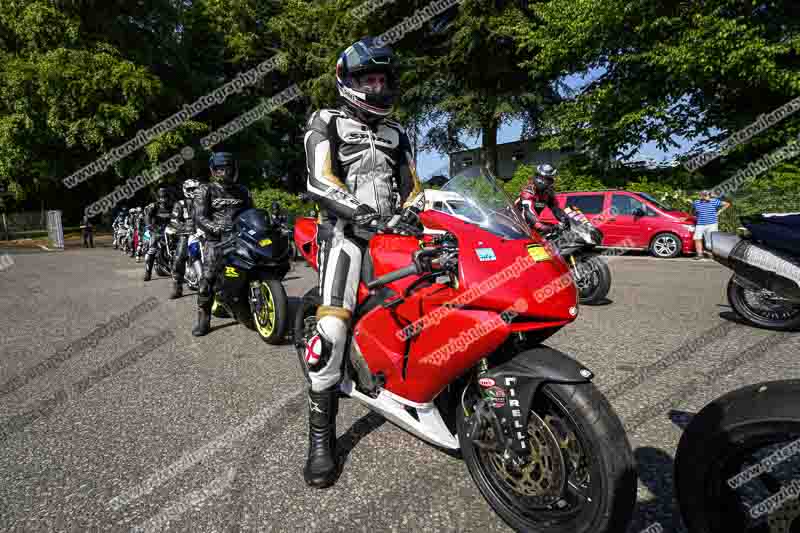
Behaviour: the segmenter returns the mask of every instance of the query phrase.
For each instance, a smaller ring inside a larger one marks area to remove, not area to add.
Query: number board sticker
[[[477,248],[476,252],[480,261],[496,261],[496,257],[493,249],[489,248]]]
[[[551,259],[550,253],[541,245],[537,244],[529,245],[527,248],[529,255],[537,262],[546,261]]]

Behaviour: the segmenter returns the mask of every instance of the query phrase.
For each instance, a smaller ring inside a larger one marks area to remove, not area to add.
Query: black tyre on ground
[[[755,326],[778,331],[800,330],[800,305],[792,304],[786,301],[772,300],[756,291],[745,288],[734,281],[735,275],[729,280],[727,287],[727,297],[732,308],[747,321]]]
[[[517,531],[544,533],[616,533],[625,531],[631,519],[636,500],[637,476],[634,457],[622,424],[605,397],[591,384],[570,385],[547,384],[536,394],[528,427],[529,443],[536,455],[535,466],[522,474],[504,469],[499,453],[478,449],[466,435],[466,415],[463,408],[457,409],[457,425],[462,454],[472,477],[485,499],[504,521]],[[566,468],[561,476],[564,492],[556,491],[546,503],[541,491],[553,490],[554,485],[544,482],[543,472],[559,461]],[[548,440],[552,443],[549,449],[542,444]]]
[[[800,438],[800,379],[755,384],[729,392],[705,406],[692,420],[681,437],[675,457],[674,478],[676,494],[683,520],[690,533],[766,532],[770,531],[793,532],[800,531],[800,510],[793,500],[778,508],[769,510],[754,518],[750,511],[765,511],[760,505],[800,473],[800,456],[790,457],[752,478],[736,476],[759,463],[766,457]]]
[[[301,369],[308,380],[308,368],[305,362],[305,357],[306,341],[316,333],[316,312],[321,302],[318,288],[311,288],[303,296],[294,318],[293,328],[294,332],[293,336],[296,351]]]
[[[670,233],[662,233],[655,235],[650,244],[650,254],[659,258],[674,258],[680,256],[682,249],[682,242],[677,235]]]
[[[156,264],[156,271],[159,276],[166,277],[171,275],[170,270],[162,264],[157,259]]]
[[[578,264],[584,273],[586,280],[579,289],[579,303],[590,305],[598,303],[605,299],[610,289],[611,283],[611,272],[606,262],[596,256],[584,256],[578,260]]]

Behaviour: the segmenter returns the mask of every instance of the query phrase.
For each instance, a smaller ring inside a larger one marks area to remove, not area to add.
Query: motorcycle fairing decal
[[[527,250],[529,255],[536,262],[546,261],[552,258],[550,254],[543,245],[539,244],[533,244],[527,246]]]
[[[496,261],[497,258],[492,248],[479,248],[475,250],[478,257],[480,261]]]
[[[258,242],[260,247],[265,247],[273,243],[271,239],[264,239]]]
[[[235,268],[230,266],[226,266],[225,269],[225,276],[228,277],[232,277],[236,278],[240,277],[238,272]]]

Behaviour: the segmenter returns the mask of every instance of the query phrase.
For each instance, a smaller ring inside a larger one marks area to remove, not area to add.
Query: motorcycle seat
[[[780,214],[758,215],[747,217],[742,217],[743,224],[750,232],[753,239],[761,242],[766,245],[779,249],[794,255],[800,256],[800,214]]]

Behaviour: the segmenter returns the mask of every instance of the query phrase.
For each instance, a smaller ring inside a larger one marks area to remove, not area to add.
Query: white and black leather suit
[[[222,266],[223,257],[220,252],[220,243],[232,232],[234,219],[241,211],[252,208],[253,204],[251,196],[247,188],[241,184],[235,183],[228,185],[215,182],[200,184],[196,191],[194,201],[194,214],[196,227],[204,232],[206,237],[203,250],[204,256],[204,268],[198,294],[198,307],[209,314],[213,303],[214,286],[217,275]]]
[[[120,242],[120,231],[124,224],[125,216],[123,213],[119,213],[115,218],[112,224],[113,240],[112,245],[117,246]]]
[[[320,222],[318,234],[320,275],[319,284],[322,303],[317,312],[317,329],[322,341],[322,356],[317,364],[309,369],[312,391],[320,392],[334,386],[341,378],[341,366],[352,314],[357,302],[357,291],[367,242],[358,237],[358,227],[353,221],[370,208],[386,222],[422,190],[414,165],[413,150],[406,133],[398,122],[384,118],[371,125],[354,118],[345,108],[341,110],[327,109],[318,111],[310,117],[304,139],[308,174],[307,191],[320,207]]]
[[[176,231],[178,238],[173,267],[174,281],[180,285],[184,281],[186,262],[188,255],[188,242],[189,236],[195,232],[194,211],[194,205],[192,199],[180,199],[174,204],[171,216],[170,224]]]
[[[136,254],[137,262],[146,254],[148,245],[144,238],[145,229],[145,211],[143,210],[137,213],[135,221],[135,228],[138,232],[138,240]]]
[[[166,244],[162,242],[164,237],[164,230],[169,223],[171,218],[171,205],[168,203],[155,203],[153,207],[145,212],[145,224],[146,228],[150,233],[149,247],[146,253],[145,269],[147,273],[151,273],[156,256],[161,246]]]

